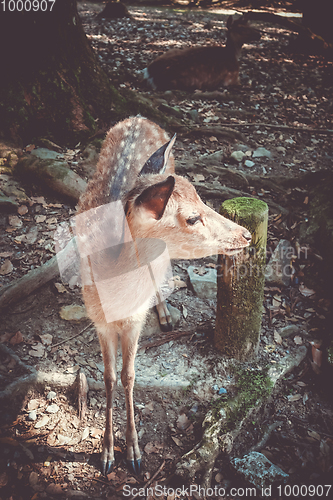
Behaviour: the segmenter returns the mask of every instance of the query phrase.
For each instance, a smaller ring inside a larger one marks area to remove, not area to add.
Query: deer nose
[[[252,236],[250,232],[246,229],[244,229],[243,234],[242,234],[245,239],[250,243],[252,239]]]

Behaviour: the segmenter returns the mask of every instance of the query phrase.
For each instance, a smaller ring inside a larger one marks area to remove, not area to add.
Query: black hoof
[[[165,323],[160,323],[160,327],[163,332],[173,331],[171,330],[173,330],[173,326],[172,322],[167,322]]]
[[[101,463],[101,471],[104,476],[107,476],[112,470],[114,466],[114,460],[110,461],[104,462]]]
[[[127,458],[127,466],[130,472],[134,474],[135,475],[139,475],[141,471],[141,459],[135,460],[128,460]]]

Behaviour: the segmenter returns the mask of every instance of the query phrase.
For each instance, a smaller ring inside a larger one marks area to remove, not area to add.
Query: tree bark
[[[216,348],[223,354],[243,361],[252,357],[257,354],[261,327],[264,291],[268,214],[268,205],[263,201],[251,198],[236,198],[223,202],[220,211],[222,215],[247,228],[252,233],[252,240],[249,248],[231,257],[225,256],[219,256],[218,267],[219,271],[218,276],[217,311],[214,340]]]
[[[36,2],[11,2],[7,1],[1,3],[0,30],[0,62],[1,66],[0,95],[0,135],[8,136],[20,144],[26,144],[39,136],[47,137],[58,143],[72,145],[92,134],[97,129],[96,120],[99,117],[99,127],[110,121],[112,105],[115,111],[123,100],[117,92],[110,84],[108,79],[101,69],[85,34],[77,10],[76,0],[58,0],[54,2],[46,0]],[[39,11],[33,11],[33,6],[39,4]],[[22,11],[17,9],[22,6]]]

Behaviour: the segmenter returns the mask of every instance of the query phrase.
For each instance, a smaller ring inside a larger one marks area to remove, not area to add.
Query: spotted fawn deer
[[[122,351],[122,362],[121,379],[125,393],[127,417],[126,441],[128,466],[133,473],[140,473],[141,458],[135,426],[133,405],[134,365],[138,341],[150,305],[163,299],[163,283],[169,267],[170,259],[199,258],[218,253],[232,254],[248,246],[252,236],[246,229],[221,216],[202,202],[195,189],[188,180],[174,173],[174,161],[171,150],[175,137],[170,140],[165,131],[157,125],[141,116],[124,120],[109,130],[103,145],[95,173],[80,201],[76,225],[76,234],[80,251],[83,296],[88,314],[94,323],[98,334],[104,362],[104,376],[107,403],[106,410],[106,424],[101,462],[102,472],[108,475],[114,463],[114,440],[112,424],[113,402],[116,385],[116,360],[119,335]]]
[[[227,86],[239,84],[239,60],[242,44],[260,40],[260,35],[259,31],[248,25],[246,15],[234,21],[230,15],[227,22],[227,39],[226,46],[199,46],[182,49],[172,49],[161,55],[151,62],[143,71],[143,76],[151,88],[161,90],[173,89],[186,90],[202,89],[211,90],[223,85]]]

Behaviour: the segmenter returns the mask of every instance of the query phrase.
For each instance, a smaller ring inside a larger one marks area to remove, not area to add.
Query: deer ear
[[[230,29],[233,24],[233,19],[231,15],[230,15],[227,20],[227,28]]]
[[[146,162],[141,170],[139,175],[150,174],[161,174],[165,172],[167,162],[173,145],[176,139],[176,133],[169,142],[165,144],[156,151]]]
[[[153,218],[157,220],[161,219],[163,215],[165,208],[174,188],[175,183],[175,179],[173,176],[169,176],[165,181],[160,182],[148,187],[141,193],[135,201],[136,206],[142,206],[148,211],[152,214]]]

